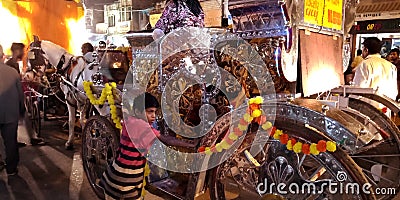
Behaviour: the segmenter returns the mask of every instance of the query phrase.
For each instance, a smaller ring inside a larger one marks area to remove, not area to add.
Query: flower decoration
[[[302,153],[308,155],[317,155],[323,152],[329,151],[330,152],[335,152],[337,148],[336,142],[330,141],[319,140],[318,143],[313,143],[309,144],[298,141],[294,138],[290,138],[288,134],[282,132],[284,131],[277,129],[276,129],[273,135],[269,135],[272,137],[276,140],[285,145],[287,150],[295,152],[297,154]]]
[[[102,88],[101,94],[99,98],[96,98],[93,94],[92,88],[90,87],[94,84],[92,82],[84,81],[83,84],[86,95],[90,101],[91,104],[96,105],[104,105],[107,100],[110,107],[110,110],[111,118],[117,129],[122,129],[121,119],[118,115],[117,107],[115,105],[115,101],[113,93],[113,91],[117,86],[115,82],[105,84],[103,90]]]
[[[246,112],[240,120],[238,125],[219,142],[215,145],[211,147],[203,147],[203,146],[198,149],[198,152],[202,152],[206,154],[206,155],[210,155],[217,152],[221,152],[230,148],[236,140],[244,134],[247,130],[250,123],[255,122],[259,124],[264,130],[268,130],[273,128],[272,122],[267,121],[266,117],[262,115],[263,113],[261,109],[261,105],[264,101],[262,97],[257,97],[249,99],[248,104],[248,108]]]
[[[198,152],[204,153],[207,155],[211,155],[217,152],[222,152],[222,151],[230,148],[237,139],[243,135],[248,128],[248,125],[253,122],[257,123],[261,126],[263,130],[269,132],[269,136],[279,141],[283,144],[286,145],[286,149],[294,152],[298,154],[301,153],[308,155],[317,155],[323,152],[329,151],[330,152],[336,152],[336,143],[331,141],[327,141],[321,140],[317,143],[313,143],[309,144],[298,141],[294,138],[289,137],[289,135],[278,129],[264,116],[261,107],[261,105],[264,101],[262,97],[256,97],[249,99],[248,104],[248,108],[246,112],[240,120],[238,126],[236,127],[229,133],[217,144],[211,147],[206,147],[202,146],[198,148]]]
[[[385,114],[386,114],[388,110],[388,108],[386,107],[384,107],[380,110]]]

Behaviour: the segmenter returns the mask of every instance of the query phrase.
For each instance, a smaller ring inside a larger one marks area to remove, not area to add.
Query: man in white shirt
[[[91,63],[94,62],[96,58],[93,56],[94,48],[91,43],[84,43],[81,48],[83,56],[87,63]]]
[[[376,90],[378,94],[384,95],[394,100],[395,100],[398,92],[397,89],[397,71],[396,66],[381,57],[380,52],[382,46],[382,42],[378,38],[374,37],[370,37],[365,39],[363,43],[362,55],[364,59],[361,63],[356,69],[354,80],[354,85],[365,88],[372,88]]]

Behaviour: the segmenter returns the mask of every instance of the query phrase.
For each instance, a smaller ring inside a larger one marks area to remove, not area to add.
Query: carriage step
[[[157,195],[166,195],[171,198],[179,200],[183,200],[184,198],[184,186],[179,184],[178,182],[170,178],[166,178],[159,181],[150,183],[146,187],[146,189],[153,193]]]

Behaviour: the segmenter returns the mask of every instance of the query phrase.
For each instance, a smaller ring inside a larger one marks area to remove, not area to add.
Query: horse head
[[[80,84],[81,80],[90,81],[92,75],[98,71],[98,66],[92,65],[88,65],[84,58],[80,56],[76,57],[68,52],[62,47],[49,41],[44,40],[40,40],[38,36],[34,36],[34,41],[30,44],[29,49],[28,55],[29,63],[33,66],[44,66],[42,65],[50,64],[56,68],[58,74],[66,77],[70,77],[70,82],[74,83],[75,82],[78,87]]]

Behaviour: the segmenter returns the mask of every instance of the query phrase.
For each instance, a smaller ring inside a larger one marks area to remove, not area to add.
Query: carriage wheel
[[[109,164],[114,160],[118,148],[120,135],[118,130],[114,126],[107,118],[102,116],[97,115],[95,116],[91,116],[86,123],[83,131],[82,142],[82,156],[84,169],[91,186],[99,198],[104,199],[104,191],[99,185],[101,177]]]
[[[41,130],[41,118],[39,106],[39,102],[38,101],[34,101],[31,105],[31,121],[33,130],[34,130],[39,137]]]
[[[374,199],[374,195],[366,195],[361,190],[359,195],[351,194],[335,194],[326,189],[321,189],[315,194],[304,192],[296,195],[296,187],[293,193],[287,188],[295,182],[300,188],[306,184],[314,183],[318,187],[322,183],[333,183],[346,185],[346,183],[357,183],[361,187],[368,182],[366,178],[353,160],[342,150],[338,148],[336,152],[332,153],[321,153],[317,156],[300,154],[296,154],[291,151],[286,150],[286,146],[275,140],[265,138],[254,142],[255,134],[248,133],[241,145],[229,159],[212,170],[210,176],[210,196],[212,200],[218,200],[233,199],[237,200],[244,199],[333,199]],[[279,129],[283,130],[292,137],[307,142],[315,142],[326,138],[318,133],[301,125],[282,120],[275,122],[275,126]],[[260,147],[261,151],[254,157],[260,165],[259,167],[255,166],[246,156],[246,152],[250,151],[251,146],[253,142]],[[278,184],[286,184],[287,195],[277,192],[277,188]],[[257,189],[258,183],[268,183],[260,187],[263,190],[268,185],[267,191],[258,191]],[[347,175],[344,180],[342,175]],[[269,188],[274,183],[275,187]]]
[[[389,188],[397,190],[389,194],[377,196],[380,199],[391,199],[396,195],[393,193],[398,193],[400,188],[400,142],[399,138],[400,132],[395,123],[381,111],[377,109],[373,106],[361,100],[350,98],[349,103],[349,107],[367,116],[380,127],[377,128],[371,125],[370,121],[363,118],[353,113],[349,113],[356,119],[365,124],[369,128],[372,133],[377,133],[376,138],[368,144],[362,147],[354,154],[350,155],[361,168],[373,186],[379,188]]]

